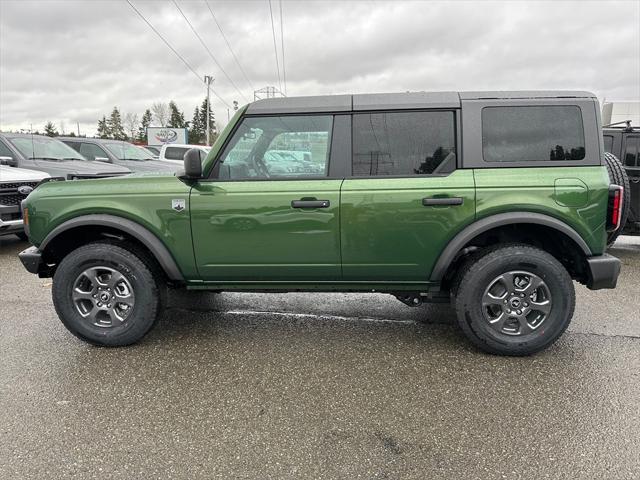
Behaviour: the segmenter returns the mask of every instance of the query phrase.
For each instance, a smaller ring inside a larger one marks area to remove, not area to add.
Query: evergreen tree
[[[56,129],[55,125],[50,121],[49,121],[45,124],[44,131],[45,135],[50,137],[54,137],[58,136],[58,132]]]
[[[203,142],[204,128],[201,123],[201,119],[200,110],[196,105],[194,112],[192,121],[190,125],[189,132],[189,142],[195,144]]]
[[[207,98],[205,97],[202,103],[199,116],[201,127],[203,134],[202,141],[206,143],[206,131],[207,115],[208,107],[207,102]],[[210,130],[210,141],[212,145],[217,137],[217,130],[215,122],[215,116],[213,111],[209,111],[209,115],[210,124],[209,122]]]
[[[169,121],[168,126],[172,128],[185,128],[186,126],[184,115],[184,113],[179,110],[176,103],[172,99],[169,103]]]
[[[150,125],[153,117],[152,113],[150,109],[146,109],[142,117],[141,123],[140,127],[138,131],[138,140],[142,142],[147,142],[147,129]]]
[[[111,138],[118,140],[126,140],[127,138],[122,122],[121,116],[119,111],[117,107],[114,107],[109,119],[107,121],[107,125]]]
[[[98,121],[97,132],[98,137],[102,139],[106,139],[111,138],[110,135],[109,127],[105,115],[104,117],[104,114],[102,119]]]

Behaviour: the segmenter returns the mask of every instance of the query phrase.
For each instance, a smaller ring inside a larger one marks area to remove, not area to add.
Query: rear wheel
[[[611,184],[617,185],[623,187],[623,206],[621,214],[620,228],[613,232],[609,232],[607,236],[607,245],[610,246],[613,244],[624,228],[629,214],[629,210],[631,203],[631,193],[629,179],[623,165],[616,156],[606,151],[605,156],[605,162]]]
[[[162,286],[153,274],[148,262],[140,252],[110,243],[99,242],[86,245],[73,251],[62,260],[54,275],[52,292],[53,302],[59,317],[69,331],[80,338],[92,344],[104,346],[123,346],[137,342],[151,329],[155,322],[159,311],[162,297],[161,290]]]
[[[573,314],[575,303],[575,295],[572,281],[567,271],[554,257],[539,249],[526,245],[513,245],[490,250],[481,255],[461,277],[454,302],[458,324],[472,343],[488,353],[506,355],[530,355],[548,347],[562,334],[569,324]]]

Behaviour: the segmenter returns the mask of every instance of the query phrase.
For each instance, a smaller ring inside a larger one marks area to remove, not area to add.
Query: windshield
[[[108,150],[120,160],[134,160],[139,161],[154,160],[153,156],[148,152],[132,144],[125,142],[104,142],[104,144]]]
[[[17,137],[9,138],[9,140],[25,157],[29,158],[53,160],[87,160],[83,156],[67,145],[57,140],[51,138],[38,136],[31,137]]]

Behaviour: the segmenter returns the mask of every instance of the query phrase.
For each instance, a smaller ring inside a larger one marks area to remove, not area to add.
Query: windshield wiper
[[[74,160],[86,161],[86,159],[77,157],[66,157],[61,160],[63,160],[67,161]]]
[[[29,157],[30,160],[40,160],[55,161],[59,161],[64,159],[57,157],[51,157],[39,156],[37,157]]]
[[[144,161],[153,160],[151,159],[130,158],[122,158],[119,160],[130,161]]]

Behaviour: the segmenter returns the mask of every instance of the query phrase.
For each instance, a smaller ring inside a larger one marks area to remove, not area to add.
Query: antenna
[[[33,135],[33,126],[34,125],[30,124],[30,130],[32,145],[32,157],[35,157],[35,145]]]

